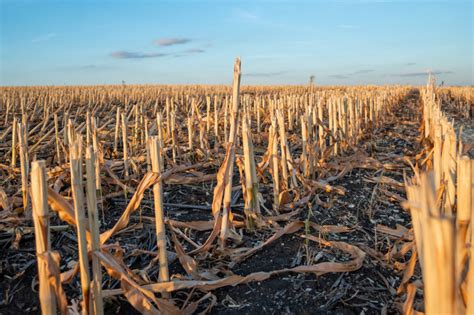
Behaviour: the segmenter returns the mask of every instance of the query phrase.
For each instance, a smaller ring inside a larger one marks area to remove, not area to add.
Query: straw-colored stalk
[[[17,127],[17,121],[16,117],[13,118],[12,133],[12,149],[11,162],[11,166],[14,167],[16,166],[17,152],[17,140],[18,136]]]
[[[456,147],[456,140],[455,136],[454,131],[451,130],[452,126],[447,132],[445,136],[444,141],[442,152],[442,164],[443,178],[447,186],[445,207],[445,211],[449,214],[451,213],[454,205],[455,199],[455,169]]]
[[[227,144],[229,142],[228,135],[228,98],[226,95],[224,106],[224,142]]]
[[[10,108],[11,107],[10,104],[11,104],[10,99],[7,100],[6,109],[5,119],[4,122],[4,126],[7,126],[8,124],[8,120]]]
[[[26,101],[25,98],[22,98],[20,102],[22,118],[22,123],[26,124],[27,122],[27,118],[25,109],[26,103],[25,105]],[[36,105],[39,102],[35,102]]]
[[[372,129],[375,128],[375,120],[374,101],[373,99],[369,99],[369,118]]]
[[[206,150],[205,133],[205,126],[203,122],[202,121],[199,125],[199,137],[200,149],[204,151]]]
[[[424,290],[425,308],[426,314],[454,314],[457,308],[456,289],[455,244],[455,226],[454,222],[451,218],[444,215],[440,210],[440,206],[436,201],[436,193],[434,189],[434,179],[432,174],[422,174],[420,185],[415,185],[409,186],[408,194],[412,215],[413,223],[415,230],[415,236],[420,238],[416,240],[420,254],[424,286]],[[416,213],[416,217],[412,214]]]
[[[78,236],[79,258],[82,291],[83,295],[83,302],[82,309],[83,315],[90,311],[90,281],[87,251],[86,229],[87,223],[84,208],[82,161],[82,141],[81,136],[76,135],[71,131],[70,136],[70,160],[71,184],[77,231]]]
[[[448,180],[447,187],[447,198],[449,203],[452,208],[455,202],[456,190],[455,183],[456,185],[456,168],[457,146],[457,142],[456,135],[451,125],[450,134],[449,132],[448,136],[450,140],[449,155],[448,159],[449,163],[448,168],[448,173],[449,175],[447,179]]]
[[[140,123],[139,121],[140,126],[144,126],[147,127],[147,126],[146,122],[145,124],[146,116],[144,115],[143,104],[140,104]],[[146,142],[147,138],[145,134],[145,128],[141,128],[140,131],[140,143],[138,144],[146,146]]]
[[[253,218],[260,213],[260,209],[258,197],[258,179],[256,175],[256,169],[254,157],[253,146],[249,129],[247,125],[246,119],[242,119],[242,135],[243,141],[244,163],[245,177],[246,195],[248,211],[247,216],[247,223],[249,228],[253,228]]]
[[[219,146],[219,120],[218,116],[219,112],[218,108],[217,99],[215,99],[214,104],[214,129],[215,137],[214,148],[217,150]]]
[[[347,148],[348,140],[347,142],[348,136],[347,138],[348,132],[348,124],[349,126],[348,117],[348,108],[347,99],[345,98],[343,98],[341,105],[341,109],[342,113],[341,118],[341,127],[342,125],[341,137],[343,136],[345,139],[345,148]]]
[[[134,108],[134,116],[135,120],[133,136],[132,141],[131,152],[132,150],[132,156],[136,152],[138,144],[139,130],[139,109],[138,105],[135,105]]]
[[[322,127],[324,109],[323,104],[321,100],[319,100],[318,103],[318,116],[319,124],[318,128],[319,146],[321,154],[323,152],[326,146],[323,125]]]
[[[32,199],[33,217],[35,232],[36,249],[38,268],[39,292],[39,296],[42,314],[48,314],[46,315],[56,314],[56,299],[54,289],[50,284],[48,277],[47,267],[47,261],[43,259],[40,259],[40,256],[50,250],[49,208],[48,210],[47,196],[46,169],[44,160],[40,160],[32,162],[31,179],[31,189]]]
[[[160,281],[164,282],[169,281],[169,275],[167,255],[166,244],[166,236],[164,220],[163,200],[162,182],[160,178],[153,186],[153,190],[155,210],[155,219],[158,254],[160,267],[159,276]],[[148,144],[151,156],[152,170],[155,173],[161,174],[163,170],[161,169],[162,159],[160,147],[160,142],[157,136],[153,136],[148,139]]]
[[[303,114],[300,117],[301,128],[302,140],[302,151],[301,158],[300,158],[303,164],[303,172],[306,178],[310,176],[310,163],[308,153],[308,131],[306,118]]]
[[[306,115],[306,123],[308,136],[308,141],[306,145],[307,149],[308,163],[307,177],[314,177],[315,170],[317,167],[317,158],[319,149],[317,145],[318,141],[316,135],[316,129],[310,114]]]
[[[458,158],[457,165],[457,214],[456,218],[457,230],[456,265],[457,270],[462,270],[467,258],[469,245],[470,241],[468,232],[469,224],[472,221],[471,214],[472,201],[471,188],[473,181],[471,177],[471,160],[466,156]]]
[[[288,123],[288,130],[290,133],[293,129],[293,117],[292,113],[293,115],[292,107],[290,106],[289,105],[287,109]]]
[[[163,126],[162,117],[161,113],[157,113],[156,117],[157,129],[157,135],[159,140],[160,146],[160,154],[162,158],[160,159],[161,163],[161,170],[164,170],[164,160],[163,156],[164,148],[165,143],[163,137]]]
[[[354,143],[355,145],[358,141],[361,131],[362,122],[361,109],[362,111],[361,105],[362,107],[361,102],[359,98],[356,98],[356,103],[354,107],[355,127],[354,125],[355,130],[354,135]]]
[[[351,145],[355,145],[355,136],[356,132],[355,127],[355,102],[353,99],[349,99],[349,104],[348,108],[349,114],[349,127],[348,134],[349,140]]]
[[[224,248],[228,233],[231,208],[232,182],[235,158],[235,142],[237,134],[238,118],[238,112],[240,100],[240,90],[241,68],[241,63],[240,58],[237,58],[234,65],[233,86],[231,120],[228,148],[230,156],[228,162],[230,166],[226,175],[227,180],[224,191],[223,210],[223,216],[220,234],[220,244],[222,248]]]
[[[116,116],[115,128],[114,141],[114,154],[118,155],[118,145],[120,134],[120,118],[121,116],[120,111],[120,107],[117,107]]]
[[[434,148],[433,146],[434,153],[433,151],[433,166],[435,181],[435,188],[437,192],[440,187],[442,179],[442,145],[441,126],[438,124],[436,124],[435,127]]]
[[[20,151],[20,157],[21,175],[22,189],[23,205],[25,212],[28,206],[28,182],[29,164],[27,132],[26,128],[25,123],[18,123],[17,126],[18,136]]]
[[[341,98],[338,98],[336,105],[335,103],[336,109],[336,121],[337,131],[337,135],[341,142],[340,151],[342,148],[342,142],[343,138],[342,137],[343,119],[342,100]]]
[[[171,115],[171,129],[172,149],[172,155],[173,163],[175,163],[176,165],[178,154],[179,154],[178,147],[177,131],[176,128],[175,114],[174,111]]]
[[[333,111],[332,100],[329,100],[327,104],[328,110],[328,126],[331,133],[332,134],[334,134],[334,129],[335,129],[333,125]],[[332,145],[333,145],[334,141],[333,137],[330,137],[329,140],[329,144]]]
[[[257,134],[260,134],[261,130],[261,116],[260,111],[261,99],[259,98],[256,103],[255,106],[256,118],[257,120],[256,125],[257,131],[256,129]]]
[[[171,137],[171,119],[170,104],[170,100],[168,96],[166,99],[165,109],[166,123],[166,133],[168,138]]]
[[[278,134],[276,130],[276,121],[274,116],[271,123],[269,134],[269,141],[271,141],[271,165],[272,169],[273,187],[274,199],[273,204],[273,208],[275,212],[279,213],[279,198],[280,190],[279,167],[279,163],[278,158],[279,160],[278,149]]]
[[[284,189],[288,188],[288,181],[289,177],[288,170],[288,165],[287,160],[288,162],[287,153],[287,140],[286,136],[284,120],[283,116],[279,110],[277,110],[276,115],[278,123],[279,129],[280,146],[281,156],[281,163],[283,182],[283,187]]]
[[[49,107],[46,106],[46,103],[44,103],[43,106],[43,122],[40,129],[40,132],[44,131],[49,122]],[[35,105],[36,107],[36,104]]]
[[[63,124],[62,122],[63,128],[63,139],[64,145],[66,148],[69,144],[68,133],[68,125],[69,117],[68,119],[69,113],[67,112],[66,111],[63,115]],[[66,156],[65,158],[67,158]]]
[[[193,149],[193,140],[194,126],[193,119],[192,117],[188,117],[187,121],[188,133],[188,147],[189,151],[192,151]]]
[[[54,117],[54,123],[55,137],[56,151],[57,163],[60,164],[61,164],[61,152],[60,147],[59,130],[59,126],[57,114],[55,112]]]
[[[86,163],[87,185],[87,204],[89,225],[89,229],[91,234],[92,266],[92,280],[91,284],[92,290],[92,306],[95,314],[98,315],[103,314],[102,286],[102,271],[99,258],[94,254],[100,251],[100,241],[99,224],[96,193],[96,183],[95,179],[96,173],[96,155],[93,148],[90,145],[86,150]]]
[[[145,145],[146,149],[146,162],[147,172],[150,172],[151,170],[151,161],[150,157],[149,146],[147,145]],[[149,137],[148,123],[148,119],[149,118],[145,117],[144,122],[144,128],[145,138],[148,139]]]
[[[332,107],[332,120],[333,134],[336,139],[334,139],[333,153],[335,157],[339,152],[339,137],[338,132],[339,128],[338,124],[338,120],[337,116],[338,116],[337,104],[335,100],[331,103]]]
[[[91,115],[89,110],[87,110],[86,115],[86,146],[89,146],[91,143],[92,132],[91,129]]]
[[[95,172],[96,190],[98,194],[101,194],[101,175],[100,177],[101,163],[102,158],[101,156],[100,143],[98,131],[97,126],[97,121],[96,117],[93,117],[91,122],[92,132],[92,138],[93,148],[95,155]]]
[[[364,128],[367,128],[369,126],[368,109],[368,98],[365,98],[365,99],[362,104],[362,109],[364,113]]]
[[[210,96],[206,96],[206,130],[207,134],[209,134],[210,128],[210,124],[211,120],[210,115],[211,99]]]
[[[121,113],[122,133],[123,151],[123,155],[124,169],[125,179],[129,179],[129,169],[128,150],[128,146],[127,141],[128,143],[127,127],[128,121],[126,117],[125,113]]]
[[[474,314],[474,225],[474,183],[473,185],[474,179],[474,158],[470,162],[470,174],[471,178],[470,185],[471,207],[470,209],[471,213],[470,218],[471,222],[470,223],[470,239],[469,262],[469,271],[467,277],[467,282],[468,286],[467,291],[467,295],[468,299],[466,304],[466,314]]]
[[[250,163],[250,167],[252,182],[252,190],[254,201],[254,207],[255,211],[259,216],[260,214],[259,190],[259,186],[257,173],[255,159],[254,152],[254,148],[251,136],[251,133],[249,129],[248,131],[248,141],[250,156],[249,155]]]

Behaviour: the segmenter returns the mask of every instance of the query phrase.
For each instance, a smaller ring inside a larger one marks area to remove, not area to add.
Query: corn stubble
[[[225,286],[261,281],[288,272],[321,274],[359,270],[368,251],[342,241],[329,241],[320,235],[349,232],[349,228],[296,220],[295,216],[317,196],[316,203],[328,207],[318,196],[326,193],[345,194],[344,188],[330,185],[359,164],[365,167],[382,167],[369,158],[355,154],[360,141],[382,126],[394,108],[409,91],[409,87],[241,87],[241,60],[235,59],[232,88],[217,86],[133,86],[2,88],[1,111],[5,117],[1,140],[12,142],[4,157],[11,160],[1,165],[5,172],[20,173],[22,202],[17,206],[24,214],[31,212],[34,224],[41,310],[45,314],[77,312],[80,308],[67,299],[62,286],[80,273],[81,293],[80,312],[84,314],[104,314],[104,299],[122,294],[137,311],[144,313],[192,313],[199,309],[209,311],[216,302],[211,292],[178,307],[173,291],[188,289],[210,291]],[[453,95],[467,101],[471,95],[464,88],[437,89],[431,82],[422,92],[423,136],[430,147],[416,165],[414,177],[405,179],[407,198],[406,205],[412,215],[414,242],[412,257],[398,292],[405,299],[404,312],[414,313],[413,300],[417,290],[423,290],[425,313],[474,314],[473,188],[474,161],[466,155],[465,144],[457,137],[452,123],[443,114],[439,102]],[[202,263],[205,259],[228,259],[230,267],[243,261],[284,235],[302,231],[306,244],[310,241],[346,253],[349,260],[315,263],[311,261],[296,267],[253,273],[243,276],[232,274],[223,275]],[[151,200],[154,216],[145,218],[155,223],[156,250],[146,254],[154,256],[148,268],[139,272],[124,263],[123,254],[128,250],[112,240],[115,235],[135,229],[129,222],[144,200]],[[165,185],[203,185],[213,183],[212,205],[177,205],[211,210],[213,221],[177,221],[167,218],[165,208],[171,204],[163,192]],[[73,261],[62,274],[59,253],[51,249],[50,211],[76,230],[78,261]],[[98,213],[104,201],[122,197],[127,205],[113,226],[107,229],[108,217]],[[242,246],[243,234],[260,230],[271,231],[271,236],[252,248]],[[177,258],[188,275],[184,278],[173,277],[169,270],[170,253]],[[337,172],[330,173],[331,161],[351,154],[358,158],[334,168]],[[422,283],[409,282],[418,258],[422,271]],[[2,210],[12,212],[7,194],[0,189]],[[209,231],[203,243],[195,239],[189,231]],[[470,112],[465,102],[458,102],[455,109],[469,118]],[[111,288],[105,278],[116,280],[121,286]],[[149,274],[154,264],[158,264],[158,274]],[[243,204],[236,204],[240,187]],[[398,231],[385,229],[386,233],[399,236]],[[284,228],[275,222],[286,222]]]
[[[456,135],[453,123],[448,120],[441,108],[440,98],[445,97],[442,92],[437,91],[434,79],[430,79],[422,96],[424,137],[432,143],[429,159],[416,170],[416,176],[406,180],[408,204],[411,213],[419,258],[423,276],[423,289],[425,304],[425,313],[430,314],[472,314],[474,310],[474,277],[473,260],[474,255],[472,219],[474,215],[474,204],[472,198],[474,190],[474,160],[469,158],[464,149],[465,145]],[[467,115],[468,111],[463,106],[458,109],[462,115]],[[462,89],[454,93],[465,93]]]

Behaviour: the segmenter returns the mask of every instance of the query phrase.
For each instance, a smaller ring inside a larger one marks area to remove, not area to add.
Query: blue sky
[[[120,84],[123,79],[127,83],[185,84],[231,84],[234,57],[242,57],[243,84],[306,84],[310,75],[315,75],[317,84],[325,85],[362,84],[425,84],[427,70],[432,70],[440,83],[443,79],[447,84],[473,84],[473,1],[448,0],[444,1],[386,1],[382,0],[286,1],[255,0],[251,1],[197,1],[187,0],[165,1],[48,1],[0,0],[0,85],[35,85]]]

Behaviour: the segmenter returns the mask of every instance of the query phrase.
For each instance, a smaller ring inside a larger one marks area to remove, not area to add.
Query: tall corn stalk
[[[230,221],[231,205],[233,173],[234,168],[233,167],[235,160],[235,143],[237,134],[238,118],[238,112],[240,97],[241,62],[239,57],[237,58],[234,65],[233,85],[232,106],[230,121],[231,122],[230,129],[229,140],[227,147],[229,157],[228,161],[229,165],[227,174],[225,174],[227,181],[225,187],[224,193],[222,221],[220,236],[221,247],[225,247],[225,243],[227,238]]]

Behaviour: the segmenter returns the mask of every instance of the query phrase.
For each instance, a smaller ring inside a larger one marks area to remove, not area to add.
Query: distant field
[[[415,192],[432,182],[423,174],[433,169],[439,200],[429,208],[435,218],[459,218],[445,228],[442,242],[447,257],[456,257],[456,265],[446,277],[458,279],[451,287],[460,296],[455,305],[464,308],[469,302],[468,284],[473,286],[472,240],[468,229],[472,215],[472,163],[474,139],[472,111],[474,87],[350,86],[240,86],[240,63],[236,63],[233,86],[164,86],[142,85],[46,87],[0,87],[0,313],[35,313],[56,308],[76,312],[83,308],[94,313],[184,313],[205,312],[232,314],[285,313],[370,314],[401,313],[430,307],[420,281],[434,273],[427,262],[429,242],[437,243],[434,236],[419,234],[417,223],[426,222],[412,215],[422,208],[424,197],[414,204],[415,193],[407,202],[406,185]],[[452,151],[444,153],[449,137]],[[464,133],[460,139],[454,134],[462,128]]]

